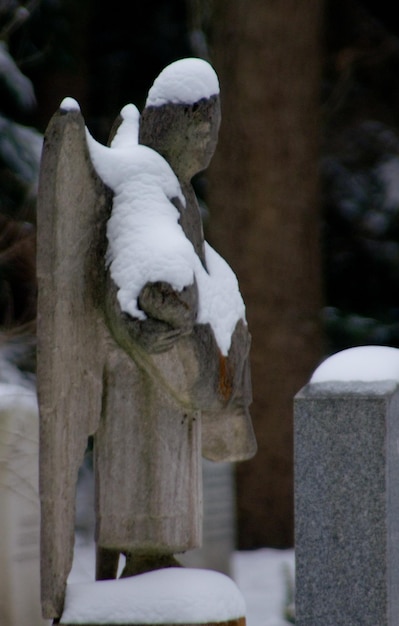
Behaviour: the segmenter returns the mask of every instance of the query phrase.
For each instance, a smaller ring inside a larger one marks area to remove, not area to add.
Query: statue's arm
[[[145,338],[149,334],[154,335],[152,342],[151,351],[159,351],[163,346],[167,349],[176,340],[191,333],[196,322],[198,306],[198,294],[195,283],[179,291],[174,290],[170,284],[162,282],[148,283],[143,287],[138,300],[139,306],[145,313],[148,318],[141,323],[139,337]]]
[[[168,350],[181,338],[190,334],[196,322],[198,307],[198,291],[195,283],[186,287],[180,291],[176,291],[169,283],[161,282],[147,283],[142,289],[138,298],[138,307],[147,315],[143,321],[122,312],[117,299],[117,289],[109,275],[107,281],[106,314],[108,324],[114,337],[121,346],[129,351],[136,344],[149,353],[160,353]]]

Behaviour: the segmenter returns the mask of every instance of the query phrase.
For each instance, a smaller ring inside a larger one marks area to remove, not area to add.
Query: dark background
[[[212,1],[154,0],[146,3],[117,0],[108,3],[91,0],[48,0],[21,2],[3,0],[0,5],[0,39],[7,48],[20,73],[31,82],[23,84],[16,70],[0,68],[0,342],[18,341],[29,346],[29,359],[19,359],[18,365],[34,370],[35,270],[35,157],[27,154],[16,129],[17,124],[44,132],[49,119],[66,95],[78,99],[87,124],[96,138],[105,143],[114,118],[125,103],[133,102],[142,109],[148,89],[164,65],[185,56],[206,56],[212,63],[213,17]],[[374,343],[399,347],[399,72],[399,25],[395,3],[385,1],[330,0],[323,3],[323,22],[320,32],[322,73],[320,83],[320,212],[323,289],[322,300],[323,344],[321,350],[324,355],[350,346]],[[242,547],[265,545],[287,546],[292,540],[292,534],[282,533],[280,539],[258,530],[247,530],[239,536]],[[207,201],[205,174],[197,183],[198,193]],[[210,200],[209,220],[212,224],[212,204]]]

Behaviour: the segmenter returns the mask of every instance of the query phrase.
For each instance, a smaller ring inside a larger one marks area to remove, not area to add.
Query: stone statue
[[[234,275],[222,259],[204,242],[200,213],[191,182],[193,175],[207,167],[216,145],[220,114],[217,78],[211,66],[200,59],[185,59],[165,68],[153,85],[141,118],[132,104],[124,108],[113,129],[109,147],[101,146],[89,135],[77,104],[67,98],[46,131],[39,191],[38,226],[38,387],[41,421],[40,484],[42,515],[42,605],[45,618],[61,617],[67,579],[72,563],[74,539],[74,505],[77,476],[89,436],[93,436],[95,460],[97,579],[115,578],[120,554],[127,556],[123,577],[177,564],[174,556],[201,544],[201,455],[212,460],[242,460],[253,456],[256,446],[248,410],[251,400],[249,357],[250,340]]]

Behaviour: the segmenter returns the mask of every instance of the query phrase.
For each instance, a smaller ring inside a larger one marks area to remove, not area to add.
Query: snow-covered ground
[[[247,609],[247,626],[287,626],[288,622],[284,620],[284,612],[286,605],[293,600],[289,598],[294,582],[294,550],[276,550],[264,548],[254,551],[235,552],[233,556],[233,576],[245,600]]]
[[[264,548],[253,551],[238,551],[233,554],[232,565],[232,576],[241,592],[246,604],[246,610],[247,626],[287,626],[288,622],[284,618],[284,610],[289,600],[290,586],[293,585],[294,575],[294,550],[276,550]],[[92,579],[94,570],[94,550],[90,544],[78,542],[75,554],[73,569],[68,582],[82,582]]]

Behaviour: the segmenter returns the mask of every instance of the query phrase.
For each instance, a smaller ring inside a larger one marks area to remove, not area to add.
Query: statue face
[[[196,121],[192,124],[189,122],[185,139],[185,147],[181,146],[186,152],[186,157],[192,158],[192,168],[196,173],[207,168],[216,148],[220,123],[220,107],[218,101],[214,106],[211,115],[207,115],[205,119]]]
[[[216,147],[220,122],[220,103],[218,95],[208,99],[202,100],[192,105],[186,105],[170,103],[159,107],[147,107],[142,114],[140,128],[140,142],[158,151],[168,161],[172,168],[179,177],[186,179],[207,168],[212,157]]]

